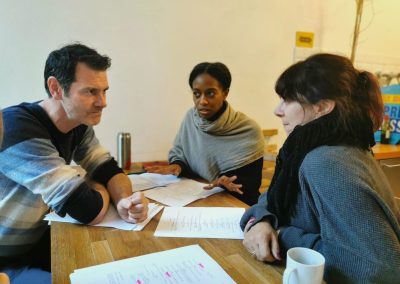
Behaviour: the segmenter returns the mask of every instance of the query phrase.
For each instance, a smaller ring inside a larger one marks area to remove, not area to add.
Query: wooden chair
[[[271,137],[272,137],[278,134],[278,130],[276,129],[262,129],[265,141],[264,156],[264,160],[262,174],[262,181],[260,189],[260,193],[263,193],[268,187],[271,181],[272,177],[274,173],[276,156],[277,154],[277,145],[271,143]]]

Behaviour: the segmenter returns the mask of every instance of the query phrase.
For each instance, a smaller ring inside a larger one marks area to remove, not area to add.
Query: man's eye
[[[200,95],[200,93],[198,92],[193,92],[193,94],[195,97],[199,97]]]
[[[211,96],[210,97],[215,95],[215,92],[213,91],[208,91],[207,94],[207,96]]]

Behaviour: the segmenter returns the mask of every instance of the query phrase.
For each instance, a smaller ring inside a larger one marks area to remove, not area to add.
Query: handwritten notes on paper
[[[231,277],[220,267],[218,263],[214,260],[198,245],[193,245],[136,257],[81,269],[75,270],[70,276],[71,284],[95,284],[99,283],[110,284],[123,284],[128,283],[132,284],[163,283],[169,283],[182,284],[191,283],[195,284],[210,283],[235,283]]]
[[[169,206],[175,206],[177,207],[184,206],[196,200],[200,199],[205,198],[213,194],[223,191],[223,189],[219,187],[216,187],[210,190],[206,190],[202,189],[207,185],[190,179],[180,179],[180,181],[176,183],[170,184],[165,187],[159,187],[148,190],[144,192],[146,197],[154,200]]]
[[[107,227],[111,227],[123,230],[132,230],[139,231],[143,229],[147,224],[147,223],[164,207],[154,203],[149,203],[149,208],[148,215],[147,219],[140,223],[135,224],[127,222],[120,218],[114,206],[110,205],[107,213],[103,220],[99,223],[93,226]],[[47,214],[44,220],[62,222],[73,223],[80,224],[80,222],[74,219],[67,214],[65,217],[61,217],[54,212],[50,212],[52,213]]]
[[[170,184],[175,183],[180,181],[181,180],[174,175],[166,175],[151,173],[144,173],[142,174],[136,174],[128,175],[129,179],[132,181],[133,187],[133,192],[140,191],[157,187],[165,186]]]
[[[241,218],[245,210],[244,208],[218,207],[166,207],[162,215],[154,235],[160,237],[184,237],[207,238],[243,239],[244,235],[239,224]]]

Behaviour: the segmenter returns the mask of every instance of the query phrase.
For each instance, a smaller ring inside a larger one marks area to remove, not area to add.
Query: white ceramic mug
[[[283,284],[321,284],[323,278],[325,259],[322,254],[314,250],[308,248],[300,247],[296,247],[288,250],[287,253],[287,257],[286,268],[283,275]]]

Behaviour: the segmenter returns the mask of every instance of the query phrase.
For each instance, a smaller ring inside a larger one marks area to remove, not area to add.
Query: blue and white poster
[[[399,84],[395,85],[392,85],[381,88],[385,110],[385,115],[389,115],[390,119],[391,136],[389,142],[391,144],[400,144],[400,85]],[[375,140],[380,143],[381,132],[379,129],[375,134]]]

